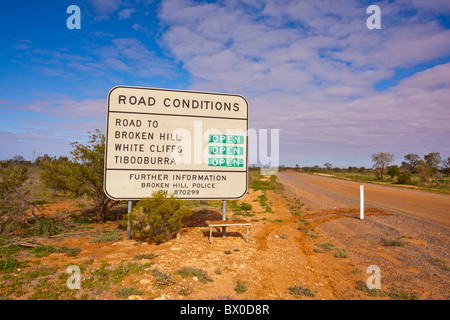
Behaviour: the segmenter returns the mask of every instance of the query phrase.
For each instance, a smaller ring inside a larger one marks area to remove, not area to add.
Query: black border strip
[[[202,116],[190,115],[167,114],[157,113],[135,112],[117,111],[109,111],[109,113],[115,113],[134,114],[154,115],[165,116],[169,116],[188,117],[203,118],[218,119],[237,120],[249,121],[247,120],[249,119],[241,118],[221,117]]]
[[[188,170],[162,169],[137,169],[117,168],[106,168],[106,170],[126,171],[156,171],[181,172],[206,172],[225,173],[236,172],[241,173],[248,172],[245,170],[237,170],[233,171],[231,170],[227,171],[223,170]]]

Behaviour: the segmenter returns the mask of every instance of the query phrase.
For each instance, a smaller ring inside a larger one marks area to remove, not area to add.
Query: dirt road
[[[417,293],[420,299],[449,299],[450,283],[449,269],[447,264],[450,259],[450,196],[448,195],[369,184],[364,184],[365,196],[365,220],[359,220],[359,183],[339,180],[321,176],[314,176],[289,170],[277,173],[279,180],[284,184],[286,192],[304,203],[312,225],[321,236],[322,241],[327,240],[346,249],[357,265],[363,270],[371,265],[377,265],[381,270],[382,289],[394,287]],[[387,244],[390,240],[397,240],[396,244]],[[438,265],[441,261],[445,265]]]
[[[365,207],[375,207],[402,215],[414,216],[440,225],[447,228],[450,228],[450,195],[438,194],[416,190],[411,190],[392,187],[369,184],[359,183],[300,173],[290,170],[281,172],[278,175],[283,184],[289,188],[293,192],[307,205],[314,209],[327,209],[351,207],[359,208],[359,202],[360,192],[359,186],[364,184]]]

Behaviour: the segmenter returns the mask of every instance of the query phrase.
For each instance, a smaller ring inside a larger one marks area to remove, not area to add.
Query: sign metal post
[[[360,219],[363,220],[364,218],[364,187],[362,184],[360,187]]]

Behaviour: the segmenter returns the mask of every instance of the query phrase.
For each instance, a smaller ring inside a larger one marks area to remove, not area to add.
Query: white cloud
[[[132,25],[132,29],[133,29],[139,32],[149,33],[149,29],[148,28],[141,25],[137,23],[136,23]]]
[[[131,16],[135,11],[135,9],[133,8],[125,8],[127,9],[123,9],[118,12],[118,19],[120,20],[124,20],[130,18]]]
[[[412,67],[450,55],[450,30],[444,28],[436,19],[440,9],[436,0],[425,6],[419,3],[414,7],[404,1],[381,2],[382,30],[369,30],[366,26],[366,6],[356,1],[255,1],[244,4],[240,2],[204,3],[176,0],[167,0],[162,3],[159,15],[167,29],[163,36],[163,43],[191,75],[192,89],[242,93],[250,102],[250,126],[264,128],[281,128],[282,144],[291,146],[287,154],[295,154],[295,150],[328,152],[337,155],[370,158],[370,153],[382,148],[397,152],[411,148],[426,150],[430,148],[450,152],[449,142],[444,138],[449,135],[447,103],[450,92],[444,79],[449,70],[446,64],[419,73],[383,92],[375,91],[374,85],[393,76],[397,69]]]
[[[16,40],[15,48],[44,74],[60,77],[100,79],[132,75],[140,82],[152,77],[176,77],[175,63],[180,63],[190,75],[191,89],[206,91],[241,93],[250,101],[250,127],[255,128],[279,128],[284,161],[294,161],[307,155],[350,159],[370,159],[371,152],[384,151],[402,154],[438,151],[450,153],[448,98],[450,94],[450,63],[441,62],[450,56],[450,31],[437,18],[450,12],[450,4],[439,0],[419,1],[413,0],[381,1],[382,30],[370,30],[366,28],[367,5],[355,0],[342,1],[328,0],[280,1],[268,0],[224,1],[215,3],[184,0],[163,0],[158,6],[162,38],[156,39],[175,62],[155,53],[149,44],[132,37],[114,38],[113,34],[97,32],[93,34],[109,42],[85,47],[86,54],[72,55],[65,51],[34,49],[34,43]],[[92,118],[95,124],[104,122],[104,98],[79,100],[59,95],[46,97],[18,106],[37,115],[44,115],[48,121],[62,120],[55,125],[64,132],[85,132],[93,126],[85,120]],[[120,20],[134,18],[137,9],[125,0],[90,0],[98,19],[116,18]],[[407,78],[393,81],[394,85],[384,91],[375,91],[374,85],[395,76],[398,69],[413,68],[418,65],[421,71]],[[148,34],[148,26],[137,20],[130,23],[132,29]],[[50,139],[51,129],[38,135]]]
[[[62,120],[65,119],[92,119],[96,120],[103,119],[106,113],[105,100],[104,98],[98,98],[77,100],[68,96],[58,94],[52,95],[44,94],[39,99],[31,100],[24,104],[19,106],[15,106],[15,108],[22,109],[43,114],[50,118]]]
[[[111,17],[120,7],[123,1],[119,0],[89,0],[90,4],[91,3],[95,10],[97,14],[97,18],[101,20],[107,19]]]
[[[87,141],[88,133],[98,128],[104,132],[105,128],[106,102],[105,98],[97,99],[82,99],[78,100],[65,95],[57,94],[47,94],[41,93],[40,97],[20,104],[12,101],[1,101],[3,113],[6,119],[14,119],[20,116],[20,121],[10,121],[7,127],[0,131],[1,159],[7,159],[15,155],[23,155],[27,160],[31,160],[34,152],[35,157],[46,153],[50,155],[68,155],[71,149],[70,143],[76,141]]]
[[[130,38],[122,38],[111,40],[114,46],[115,54],[117,54],[122,66],[122,70],[131,72],[139,77],[147,77],[175,75],[175,71],[172,62],[167,59],[159,57],[153,52],[148,49],[147,48],[144,43],[136,39]]]
[[[141,78],[146,78],[158,76],[163,76],[168,78],[176,76],[174,64],[168,59],[158,56],[155,52],[151,50],[141,41],[134,38],[118,38],[110,40],[109,44],[104,44],[100,47],[93,43],[83,49],[86,54],[72,54],[65,52],[64,48],[57,50],[48,50],[33,48],[30,44],[26,47],[15,47],[27,60],[22,59],[19,63],[23,64],[27,68],[32,68],[47,76],[69,79],[86,79],[93,81],[109,76],[110,78],[116,77],[122,73],[131,74]]]

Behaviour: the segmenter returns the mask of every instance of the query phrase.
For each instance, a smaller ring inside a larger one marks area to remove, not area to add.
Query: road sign
[[[105,156],[104,191],[111,199],[133,200],[151,196],[153,191],[162,190],[183,199],[239,199],[247,193],[248,141],[247,137],[248,123],[248,102],[241,95],[134,87],[118,86],[109,91],[108,98]]]

